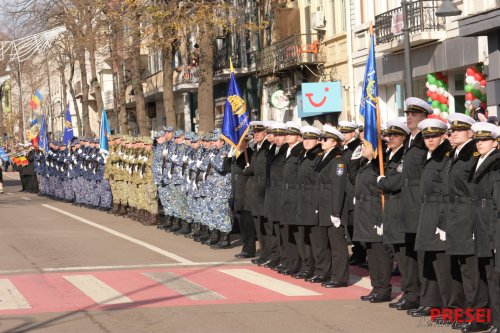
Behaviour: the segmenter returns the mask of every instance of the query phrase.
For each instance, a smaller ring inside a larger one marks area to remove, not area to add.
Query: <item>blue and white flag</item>
[[[100,151],[102,154],[109,155],[109,150],[108,137],[110,132],[110,128],[109,121],[108,119],[106,110],[103,110],[102,115],[100,127],[100,131],[99,140]]]
[[[48,142],[48,138],[47,123],[45,117],[45,115],[42,115],[42,121],[39,134],[39,148],[44,151],[48,151],[49,147]]]

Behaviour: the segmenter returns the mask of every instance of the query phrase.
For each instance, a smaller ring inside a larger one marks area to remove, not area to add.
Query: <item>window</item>
[[[162,53],[163,52],[159,51],[150,50],[150,52],[148,56],[148,63],[149,75],[152,75],[158,73],[161,69],[162,71],[163,64]]]
[[[336,10],[335,9],[335,0],[329,0],[328,7],[328,18],[327,22],[328,26],[328,31],[330,35],[335,35],[336,31],[336,27],[335,26],[336,22],[335,17]]]
[[[342,32],[346,32],[347,31],[346,22],[347,22],[346,17],[346,1],[344,0],[340,0],[340,7],[341,25],[341,30]]]

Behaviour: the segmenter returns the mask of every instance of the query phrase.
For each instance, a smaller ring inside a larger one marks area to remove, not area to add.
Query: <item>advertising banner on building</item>
[[[342,101],[341,84],[338,82],[328,82],[304,83],[301,85],[302,95],[301,101],[302,107],[301,113],[303,114],[298,117],[305,117],[329,113],[340,112],[342,111]]]

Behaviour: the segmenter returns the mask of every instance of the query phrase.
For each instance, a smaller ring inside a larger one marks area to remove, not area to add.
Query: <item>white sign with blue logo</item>
[[[302,94],[302,112],[304,116],[309,116],[326,113],[338,112],[342,112],[342,102],[341,83],[338,81],[334,82],[303,83],[301,86]]]

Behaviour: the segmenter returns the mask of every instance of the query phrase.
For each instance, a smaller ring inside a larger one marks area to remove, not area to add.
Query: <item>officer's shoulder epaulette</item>
[[[480,153],[478,152],[474,152],[473,155],[475,157],[479,157],[480,155]]]
[[[336,157],[334,158],[341,159],[342,159],[343,155],[342,154],[338,154],[334,156]]]
[[[451,152],[450,151],[446,153],[445,156],[448,157],[450,156]]]
[[[320,152],[316,155],[319,156],[323,156],[324,154],[323,150],[322,152]]]

